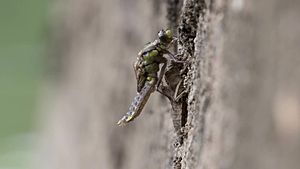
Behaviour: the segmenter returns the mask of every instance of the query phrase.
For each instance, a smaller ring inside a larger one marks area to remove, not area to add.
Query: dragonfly
[[[168,60],[172,60],[179,63],[185,63],[185,61],[181,61],[177,59],[175,55],[168,50],[170,47],[178,38],[174,37],[172,32],[169,28],[165,30],[158,31],[158,38],[151,42],[145,45],[143,49],[138,53],[137,59],[133,66],[137,82],[137,94],[132,101],[128,111],[117,123],[119,126],[123,126],[130,122],[140,115],[151,94],[156,90],[160,92],[160,93],[164,95],[164,93],[158,90],[157,90],[160,84],[165,73],[166,68]],[[170,58],[163,57],[166,53]]]

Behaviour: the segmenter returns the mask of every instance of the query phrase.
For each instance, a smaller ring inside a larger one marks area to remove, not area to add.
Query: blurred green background
[[[30,161],[34,153],[31,147],[34,143],[34,121],[36,113],[36,105],[38,97],[39,88],[42,80],[44,52],[46,37],[48,8],[48,4],[47,0],[0,0],[0,88],[0,169],[21,168],[31,168]]]

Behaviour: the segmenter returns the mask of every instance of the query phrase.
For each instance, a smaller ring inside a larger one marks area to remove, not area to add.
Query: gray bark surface
[[[293,169],[299,167],[300,147],[300,60],[299,56],[300,50],[300,3],[291,1],[229,0],[169,0],[165,1],[129,0],[112,1],[106,0],[63,0],[55,3],[53,11],[53,28],[49,60],[55,70],[50,71],[56,79],[49,79],[45,86],[42,120],[41,148],[42,160],[39,166],[46,169],[158,169],[184,168],[189,169]],[[182,52],[181,59],[188,59],[189,63],[184,65],[173,63],[169,65],[165,80],[170,86],[170,93],[174,92],[174,82],[181,78],[184,82],[181,87],[185,86],[189,91],[177,102],[171,102],[156,92],[151,97],[142,114],[126,127],[119,127],[115,124],[127,110],[130,102],[136,93],[136,85],[132,64],[143,45],[156,38],[156,34],[159,30],[168,27],[172,29],[179,40],[174,49],[175,53]],[[183,74],[177,73],[184,68]]]

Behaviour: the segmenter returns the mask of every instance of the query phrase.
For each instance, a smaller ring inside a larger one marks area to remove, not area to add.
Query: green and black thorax
[[[146,45],[143,49],[139,52],[137,60],[135,64],[135,69],[137,77],[137,85],[138,93],[144,85],[146,81],[150,81],[154,78],[157,78],[157,74],[159,71],[159,65],[167,62],[167,59],[162,56],[168,52],[168,48],[173,39],[173,38],[172,34],[170,30],[166,30],[166,31],[163,30],[158,33],[159,38],[152,42],[147,44]]]

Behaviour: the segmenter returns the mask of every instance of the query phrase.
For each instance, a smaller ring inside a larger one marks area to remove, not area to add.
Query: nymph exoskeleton
[[[118,125],[124,125],[131,121],[139,115],[150,96],[152,92],[154,92],[159,86],[161,82],[164,75],[167,64],[168,59],[163,56],[164,54],[168,54],[173,61],[178,62],[184,63],[184,61],[178,61],[172,53],[168,51],[169,48],[174,41],[177,39],[173,37],[171,30],[161,30],[158,34],[158,38],[152,42],[147,44],[138,54],[137,60],[133,65],[137,81],[137,95],[132,102],[128,112],[125,114],[121,120],[119,120]],[[161,63],[162,67],[160,68]]]

